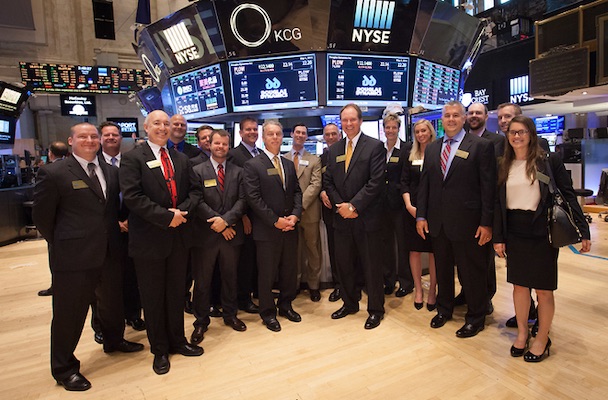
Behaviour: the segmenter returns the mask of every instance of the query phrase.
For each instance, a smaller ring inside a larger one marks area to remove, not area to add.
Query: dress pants
[[[292,308],[291,302],[295,299],[297,291],[297,262],[296,258],[298,242],[298,237],[297,230],[281,233],[280,239],[272,241],[262,241],[256,240],[258,273],[259,306],[261,319],[266,320],[277,315],[277,308],[284,310],[288,310]],[[278,288],[280,293],[276,307],[272,290],[273,286],[278,277]]]
[[[319,221],[311,223],[299,223],[297,228],[298,234],[298,274],[302,281],[306,281],[309,289],[313,289],[318,290],[320,281],[321,269],[321,247]]]
[[[384,221],[382,231],[384,249],[383,253],[384,275],[384,285],[388,287],[393,287],[396,281],[399,281],[400,287],[409,290],[413,289],[414,285],[413,279],[409,262],[409,250],[405,233],[405,221],[404,214],[405,210],[400,210],[387,209],[384,213]]]
[[[213,277],[217,275],[217,268],[221,269],[221,296],[222,314],[224,318],[236,316],[238,311],[237,294],[237,270],[240,251],[240,246],[233,246],[227,241],[222,239],[215,245],[204,247],[196,247],[192,249],[194,286],[193,296],[194,314],[197,320],[192,324],[196,327],[200,326],[205,327],[210,324],[209,314],[212,298],[212,289]]]
[[[348,229],[334,229],[337,269],[342,291],[342,298],[344,302],[344,307],[350,311],[359,311],[357,284],[359,280],[357,262],[359,260],[363,274],[368,297],[368,305],[367,310],[370,315],[384,315],[383,271],[381,266],[377,261],[381,258],[382,246],[382,239],[379,231],[366,231],[363,222],[357,219],[347,220]]]
[[[487,310],[488,293],[487,289],[488,259],[488,245],[478,246],[478,239],[473,237],[457,241],[449,240],[442,228],[438,236],[433,238],[433,247],[435,258],[438,287],[437,300],[437,312],[451,317],[454,306],[454,266],[457,266],[461,284],[466,295],[468,309],[465,318],[466,322],[481,327],[485,322],[485,318]]]
[[[172,250],[167,258],[159,259],[133,258],[135,265],[147,329],[147,334],[153,354],[158,355],[167,354],[171,349],[182,346],[187,343],[184,333],[184,300],[183,293],[188,256],[188,252],[181,241],[176,238],[173,242]]]
[[[332,276],[332,280],[335,288],[340,288],[339,280],[336,267],[335,252],[335,240],[333,224],[331,210],[327,210],[329,211],[329,215],[323,218],[325,224],[327,235],[327,240],[330,262],[330,267]],[[324,207],[323,214],[327,213],[326,212]]]
[[[237,277],[238,290],[237,294],[239,307],[244,307],[251,299],[251,294],[257,292],[257,281],[256,248],[256,244],[252,237],[251,233],[250,235],[245,235],[244,243],[242,246],[239,258]]]

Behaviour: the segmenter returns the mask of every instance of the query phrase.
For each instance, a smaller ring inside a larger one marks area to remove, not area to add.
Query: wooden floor
[[[256,315],[240,315],[248,326],[247,332],[235,332],[214,318],[203,342],[205,354],[197,359],[172,355],[169,375],[157,376],[152,370],[152,358],[145,334],[126,328],[126,338],[146,344],[146,351],[130,355],[120,354],[106,355],[94,341],[92,330],[87,324],[76,353],[81,362],[81,372],[92,382],[93,388],[85,394],[70,393],[55,384],[49,369],[49,329],[51,317],[51,298],[37,296],[37,291],[49,286],[46,245],[41,239],[0,247],[0,399],[146,399],[410,399],[462,399],[475,398],[508,399],[606,399],[608,391],[608,223],[595,218],[592,225],[593,247],[591,256],[575,254],[571,249],[561,249],[559,287],[556,293],[556,314],[551,334],[553,344],[551,356],[541,364],[529,364],[508,354],[516,331],[503,325],[513,314],[510,285],[505,282],[505,266],[502,260],[497,262],[498,291],[494,299],[495,313],[486,320],[486,329],[473,339],[458,339],[454,333],[463,323],[464,307],[458,307],[453,319],[440,329],[431,329],[428,324],[434,313],[413,308],[413,295],[400,299],[393,296],[386,297],[386,317],[379,328],[369,331],[362,329],[367,314],[363,311],[338,321],[331,320],[329,315],[341,305],[327,301],[329,290],[324,290],[321,303],[312,303],[304,292],[296,300],[293,307],[302,314],[303,322],[296,324],[280,318],[284,330],[274,334],[263,326]],[[186,315],[186,336],[191,334],[193,317]]]

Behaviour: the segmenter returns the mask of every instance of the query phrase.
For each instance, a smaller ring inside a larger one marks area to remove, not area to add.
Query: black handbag
[[[549,185],[549,190],[552,196],[552,204],[548,210],[548,225],[549,241],[554,248],[558,248],[581,242],[582,240],[582,235],[574,220],[571,208],[561,192],[556,186],[551,166],[547,158],[546,162],[547,170],[550,180]]]

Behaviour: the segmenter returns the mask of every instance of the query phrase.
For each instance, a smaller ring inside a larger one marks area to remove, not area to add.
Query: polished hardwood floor
[[[497,261],[498,291],[494,299],[495,312],[487,318],[485,330],[474,338],[458,339],[454,333],[463,323],[464,307],[458,307],[453,319],[440,329],[431,329],[428,324],[434,313],[413,308],[413,295],[402,298],[386,296],[386,317],[379,328],[369,331],[362,329],[367,315],[363,301],[359,313],[335,322],[329,316],[342,304],[328,302],[329,290],[324,290],[322,302],[312,303],[304,292],[295,301],[294,308],[302,314],[303,322],[296,324],[279,317],[283,330],[277,334],[267,330],[256,315],[239,314],[249,327],[246,332],[235,332],[214,318],[202,344],[206,354],[196,358],[171,356],[171,372],[159,377],[152,370],[152,359],[145,333],[126,328],[125,338],[146,344],[146,351],[134,354],[104,354],[87,323],[75,355],[81,360],[81,372],[92,382],[93,388],[84,394],[68,393],[51,378],[49,364],[49,337],[51,314],[51,298],[37,296],[37,291],[48,287],[50,278],[48,269],[46,245],[43,240],[32,240],[0,247],[0,399],[54,399],[77,398],[100,399],[383,399],[456,399],[479,398],[508,399],[605,399],[608,392],[608,260],[608,223],[595,218],[592,224],[593,245],[591,255],[580,255],[567,248],[561,250],[559,288],[556,292],[556,314],[551,333],[553,344],[551,356],[540,364],[530,364],[508,354],[516,331],[503,325],[513,314],[510,285],[505,281],[505,266],[502,260]],[[186,314],[186,336],[191,334],[193,318]]]

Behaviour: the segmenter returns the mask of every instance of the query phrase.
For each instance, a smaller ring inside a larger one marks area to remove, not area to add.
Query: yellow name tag
[[[336,157],[336,163],[345,162],[346,158],[346,155],[341,155]]]
[[[463,159],[467,159],[469,155],[469,152],[462,150],[458,149],[455,154],[455,156],[459,157]]]
[[[550,184],[550,180],[549,176],[546,175],[538,171],[537,170],[536,177],[537,180],[546,184]]]
[[[322,170],[322,174],[324,174],[326,172],[327,168],[327,166],[323,166],[321,172]]]
[[[204,180],[204,188],[213,187],[217,186],[217,182],[216,179],[206,179],[208,180]]]
[[[269,168],[271,169],[267,169],[267,173],[269,176],[278,175],[279,175],[279,171],[275,168]]]
[[[151,160],[153,161],[149,161],[146,163],[147,165],[150,169],[160,167],[161,165],[161,161],[159,160]]]
[[[423,164],[423,160],[413,160],[412,163],[413,166],[422,166]]]
[[[399,157],[390,157],[389,159],[389,163],[398,163],[399,161]]]
[[[83,189],[88,188],[88,185],[82,180],[75,180],[77,181],[72,181],[72,185],[73,189]]]

